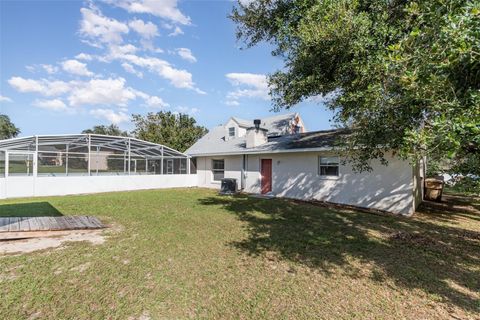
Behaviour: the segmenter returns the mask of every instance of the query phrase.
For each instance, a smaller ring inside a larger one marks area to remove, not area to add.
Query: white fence
[[[104,192],[123,191],[147,189],[154,189],[197,186],[197,174],[165,174],[163,175],[129,175],[85,176],[60,176],[52,177],[30,176],[11,176],[0,178],[0,199],[22,197],[52,196],[95,193]]]

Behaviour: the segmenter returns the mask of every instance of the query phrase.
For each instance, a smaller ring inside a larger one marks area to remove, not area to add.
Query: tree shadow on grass
[[[436,224],[432,220],[378,215],[348,210],[330,209],[316,205],[283,199],[265,200],[240,195],[232,197],[210,197],[199,200],[202,205],[220,206],[246,223],[248,238],[231,245],[252,255],[261,255],[267,252],[276,252],[281,258],[300,263],[328,274],[334,269],[340,268],[351,277],[363,277],[360,269],[362,264],[351,264],[351,257],[363,263],[374,264],[375,268],[371,280],[383,282],[386,277],[392,279],[397,285],[412,289],[421,289],[428,293],[440,296],[445,301],[471,312],[480,312],[480,302],[477,294],[480,290],[478,267],[480,263],[480,232],[470,231],[460,228]]]
[[[8,204],[4,204],[0,205],[0,217],[28,217],[51,216],[60,216],[64,215],[48,202],[34,202],[24,203]]]
[[[480,221],[480,200],[477,198],[466,197],[458,195],[444,194],[441,202],[425,201],[423,202],[418,210],[428,216],[429,218],[447,221],[452,221],[460,219],[464,219]]]

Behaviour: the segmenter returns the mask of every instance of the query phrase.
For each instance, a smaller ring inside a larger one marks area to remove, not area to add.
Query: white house
[[[340,158],[333,149],[333,144],[340,134],[345,134],[345,130],[334,130],[306,132],[302,119],[297,113],[268,117],[256,122],[232,117],[223,125],[217,126],[185,152],[196,160],[196,169],[199,187],[220,188],[221,178],[237,178],[238,189],[248,193],[269,194],[274,196],[310,200],[317,200],[381,210],[399,214],[411,215],[422,200],[422,192],[423,165],[412,166],[409,162],[392,156],[388,157],[388,167],[374,160],[371,165],[374,171],[355,174],[349,165],[343,165]]]

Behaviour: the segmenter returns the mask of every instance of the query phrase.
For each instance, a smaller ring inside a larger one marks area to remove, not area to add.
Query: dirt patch
[[[34,251],[52,248],[58,248],[69,242],[87,241],[94,245],[104,244],[106,235],[103,230],[87,230],[79,231],[77,230],[52,237],[44,237],[16,240],[0,241],[0,255],[5,254],[13,254],[34,252]]]

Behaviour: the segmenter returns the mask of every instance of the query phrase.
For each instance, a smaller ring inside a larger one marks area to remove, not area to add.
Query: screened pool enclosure
[[[162,145],[144,141],[129,137],[123,137],[92,134],[76,134],[74,135],[43,135],[18,138],[0,141],[0,177],[32,176],[37,177],[47,176],[51,177],[62,176],[96,176],[127,175],[174,175],[195,173],[188,156],[180,152]]]

